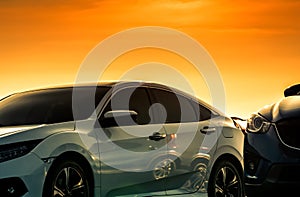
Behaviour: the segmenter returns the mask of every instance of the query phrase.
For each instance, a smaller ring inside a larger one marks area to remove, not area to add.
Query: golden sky
[[[238,116],[246,118],[253,112],[264,106],[282,98],[284,88],[300,81],[299,71],[300,59],[300,1],[294,0],[279,0],[255,1],[241,0],[236,1],[224,0],[133,0],[126,1],[118,0],[53,0],[35,1],[12,0],[8,1],[0,1],[0,58],[1,64],[0,81],[1,85],[0,96],[5,96],[10,93],[26,89],[74,82],[80,65],[89,52],[100,42],[110,36],[126,29],[144,26],[158,26],[172,28],[187,34],[199,42],[209,53],[217,65],[223,80],[226,94],[226,113],[232,116]],[[182,74],[191,81],[196,80],[197,75],[193,75],[193,69],[185,66],[184,61],[165,52],[145,50],[127,53],[115,61],[108,71],[116,75],[120,70],[117,63],[125,62],[140,63],[151,60],[146,57],[149,52],[156,57],[153,61],[161,61],[167,64],[172,64],[167,57],[171,57],[178,60],[175,67]],[[201,95],[201,84],[198,91],[199,97],[210,103],[208,91],[204,89]],[[144,57],[143,61],[134,60],[137,56]],[[166,74],[162,72],[159,77],[163,78]],[[107,73],[105,80],[112,76]],[[164,56],[160,57],[161,52]]]

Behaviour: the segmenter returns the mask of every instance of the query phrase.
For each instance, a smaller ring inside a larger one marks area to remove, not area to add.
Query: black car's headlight
[[[257,114],[252,114],[250,118],[247,121],[247,126],[246,130],[250,132],[260,133],[264,133],[268,131],[271,124],[271,123],[261,116]]]
[[[22,156],[27,154],[28,153],[42,141],[43,140],[33,140],[29,141],[21,142],[9,144],[4,145],[0,145],[0,162],[2,162],[14,159]]]

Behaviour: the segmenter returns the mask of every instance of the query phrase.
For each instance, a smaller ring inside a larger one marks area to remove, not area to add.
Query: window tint
[[[208,109],[199,103],[194,101],[191,101],[193,106],[194,106],[194,109],[199,110],[199,112],[198,116],[200,121],[202,121],[210,119],[212,116],[212,112]]]
[[[159,118],[158,122],[161,123],[170,123],[189,122],[193,122],[198,121],[198,118],[194,108],[191,103],[191,102],[190,98],[177,94],[176,94],[170,90],[171,91],[166,91],[158,89],[151,89],[157,102],[164,107],[164,109],[160,109],[161,111],[162,112],[158,113]]]
[[[150,104],[149,97],[146,89],[142,87],[138,87],[140,88],[129,88],[121,90],[115,93],[105,108],[103,113],[102,116],[101,114],[102,120],[105,113],[105,112],[119,110],[131,110],[137,112],[137,116],[136,121],[137,124],[149,124],[151,119],[149,114]],[[126,122],[128,123],[123,123],[127,125],[128,125],[132,124],[131,120]]]
[[[77,111],[79,115],[75,119],[83,119],[88,117],[93,112],[94,108],[90,110],[83,110],[78,106],[72,106],[72,96],[73,88],[62,88],[58,89],[38,90],[36,91],[26,92],[13,95],[1,100],[0,105],[0,126],[26,125],[31,124],[47,124],[70,121],[74,120],[73,115],[73,109]],[[86,97],[88,89],[86,88],[79,88],[80,95],[79,104],[87,101]],[[95,101],[95,105],[101,99],[98,99],[102,96],[109,90],[105,87],[101,88],[98,88],[96,94],[98,98]]]

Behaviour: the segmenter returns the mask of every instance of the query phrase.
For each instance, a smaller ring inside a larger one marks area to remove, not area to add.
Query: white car
[[[1,196],[19,197],[81,197],[104,196],[165,196],[170,195],[223,197],[244,197],[243,166],[243,156],[244,134],[236,122],[211,106],[192,96],[176,89],[159,84],[142,82],[103,82],[96,84],[84,84],[40,89],[13,94],[0,101],[0,190]]]

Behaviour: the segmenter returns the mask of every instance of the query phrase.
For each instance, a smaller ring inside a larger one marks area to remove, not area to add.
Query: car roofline
[[[30,92],[40,91],[47,90],[63,89],[68,88],[92,87],[107,87],[122,86],[126,87],[131,86],[141,86],[150,88],[163,89],[161,90],[173,91],[187,97],[194,99],[202,104],[209,109],[220,115],[226,115],[216,108],[210,105],[204,101],[197,97],[193,95],[181,90],[171,86],[162,84],[160,83],[149,81],[133,80],[129,81],[113,80],[103,80],[105,81],[95,82],[77,83],[73,83],[57,85],[43,87],[39,88],[31,89],[13,93],[3,98],[5,98],[13,95],[20,94]]]

